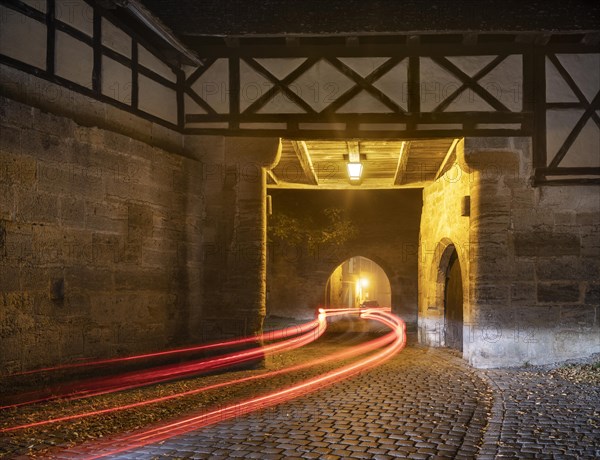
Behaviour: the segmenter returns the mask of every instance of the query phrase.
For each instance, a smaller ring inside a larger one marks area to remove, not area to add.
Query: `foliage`
[[[323,210],[322,214],[314,217],[294,217],[281,213],[271,216],[269,222],[268,233],[270,242],[278,242],[290,245],[307,245],[311,247],[322,245],[342,246],[358,236],[358,231],[356,226],[343,209],[335,208],[328,208]]]

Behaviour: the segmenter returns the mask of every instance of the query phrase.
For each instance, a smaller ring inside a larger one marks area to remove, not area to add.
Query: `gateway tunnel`
[[[140,449],[139,456],[385,458],[597,457],[598,355],[600,351],[600,9],[596,2],[480,2],[433,0],[427,8],[414,2],[246,2],[2,0],[0,10],[0,456],[121,456]]]
[[[445,173],[449,182],[461,181],[458,159],[465,154],[461,150],[465,142],[458,139],[421,140],[408,141],[283,141],[281,157],[277,166],[270,170],[268,190],[269,207],[268,226],[267,315],[295,318],[307,318],[319,306],[359,307],[363,302],[371,300],[382,306],[388,306],[405,320],[409,331],[418,331],[418,270],[428,270],[419,259],[419,241],[432,231],[421,224],[421,214],[424,208],[422,189]],[[463,289],[462,276],[456,248],[451,244],[441,259],[434,286],[441,285],[440,309],[442,313],[435,326],[440,344],[462,350],[463,320]],[[362,169],[360,180],[353,180],[348,173],[348,159],[351,151],[358,152]],[[468,220],[465,196],[452,219]],[[302,167],[303,162],[311,165],[308,175]]]

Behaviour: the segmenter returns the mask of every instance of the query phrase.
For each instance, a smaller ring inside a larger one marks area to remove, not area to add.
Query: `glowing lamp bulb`
[[[362,163],[358,162],[348,162],[347,165],[348,175],[351,181],[358,181],[360,180],[362,175],[363,167]]]
[[[367,288],[369,286],[369,282],[368,278],[364,278],[364,277],[360,279],[361,286],[364,288]]]

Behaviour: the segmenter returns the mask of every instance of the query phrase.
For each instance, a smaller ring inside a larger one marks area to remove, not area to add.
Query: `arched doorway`
[[[453,245],[447,249],[452,250],[446,271],[444,294],[444,302],[445,340],[446,346],[462,351],[463,347],[463,288],[461,270],[457,252]]]
[[[374,305],[391,307],[391,287],[389,279],[382,267],[372,260],[362,256],[356,256],[348,259],[336,267],[328,279],[325,291],[325,305],[329,307],[350,307],[357,308],[364,302]]]

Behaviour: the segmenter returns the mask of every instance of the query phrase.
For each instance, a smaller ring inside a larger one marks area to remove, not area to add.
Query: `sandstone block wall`
[[[119,355],[162,348],[187,341],[201,307],[201,244],[204,203],[202,195],[202,169],[198,162],[106,129],[79,125],[69,118],[48,113],[4,97],[0,102],[1,122],[0,143],[0,367],[3,372],[13,372],[83,358]],[[88,107],[81,106],[80,114],[85,117]],[[151,137],[151,125],[147,125],[146,136]]]
[[[201,253],[203,272],[201,280],[204,306],[201,326],[196,332],[200,340],[229,338],[257,333],[261,330],[266,308],[266,169],[279,159],[280,151],[279,138],[261,138],[188,136],[185,141],[188,148],[199,153],[203,159],[203,192],[206,202]]]
[[[440,181],[426,188],[421,233],[420,284],[421,295],[420,340],[437,345],[444,345],[443,298],[440,282],[432,273],[439,269],[440,256],[428,257],[427,248],[433,248],[444,232],[432,231],[432,220],[438,220],[438,227],[446,230],[446,237],[464,248],[461,263],[464,285],[464,357],[475,366],[486,367],[545,363],[589,355],[600,351],[600,300],[598,296],[600,265],[598,255],[600,239],[600,195],[596,186],[571,186],[531,187],[530,180],[532,159],[530,140],[521,138],[491,139],[465,139],[463,162],[458,162],[456,170],[462,173],[461,181]],[[458,199],[468,191],[470,198],[470,217],[463,218],[461,234],[450,235],[457,230]],[[445,206],[430,205],[446,201]]]
[[[477,313],[471,318],[473,326],[469,325],[470,345],[464,356],[474,365],[484,367],[545,363],[588,355],[600,352],[600,301],[598,294],[600,275],[600,193],[597,186],[571,186],[531,187],[529,183],[532,159],[530,141],[526,139],[497,140],[498,147],[493,147],[483,139],[468,140],[466,149],[473,169],[471,237],[472,245],[471,261],[472,301]]]
[[[467,321],[471,314],[471,305],[469,299],[470,259],[470,217],[462,215],[462,204],[465,197],[470,200],[470,179],[465,167],[464,152],[464,139],[456,145],[456,161],[439,179],[423,189],[423,211],[421,217],[419,243],[419,336],[421,342],[435,346],[442,346],[446,344],[446,334],[451,333],[445,326],[444,313],[444,292],[446,272],[452,251],[456,251],[462,274],[464,307],[463,316]]]

